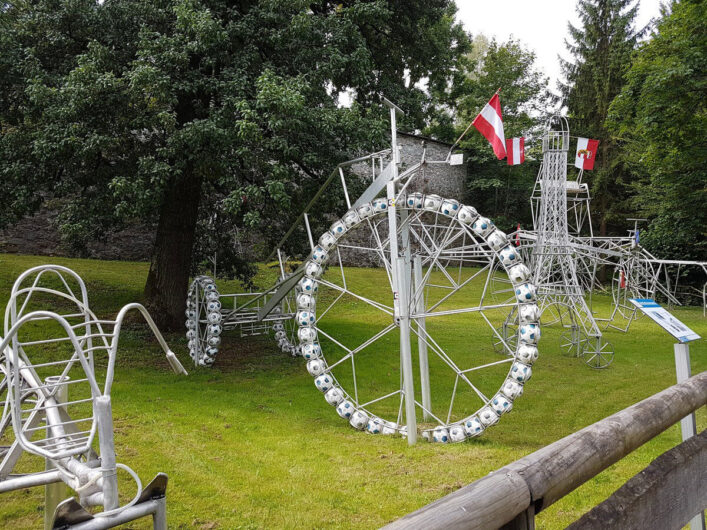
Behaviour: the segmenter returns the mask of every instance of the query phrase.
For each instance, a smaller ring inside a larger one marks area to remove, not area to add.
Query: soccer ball
[[[526,281],[530,278],[531,273],[528,267],[521,263],[511,267],[508,273],[510,279],[513,284],[518,284],[522,283]]]
[[[436,427],[433,432],[433,441],[439,443],[449,443],[449,432],[446,428],[442,427]]]
[[[222,321],[222,316],[220,312],[210,312],[208,315],[207,319],[210,324],[218,324]]]
[[[478,417],[473,417],[463,422],[463,428],[466,436],[471,437],[479,436],[484,431],[485,427],[481,422]]]
[[[473,232],[480,237],[485,238],[494,228],[494,224],[487,218],[483,217],[479,217],[471,226]]]
[[[439,211],[440,207],[442,203],[442,199],[439,195],[433,194],[429,194],[424,197],[424,209],[434,212]]]
[[[424,204],[424,195],[418,192],[412,194],[407,197],[407,203],[408,207],[416,209],[421,209]]]
[[[326,232],[320,237],[319,242],[319,246],[326,251],[327,251],[335,244],[336,240],[335,236],[330,232]]]
[[[210,311],[220,311],[220,310],[222,306],[220,301],[218,300],[210,300],[207,304],[207,310]]]
[[[309,278],[318,278],[322,275],[323,270],[322,266],[318,263],[314,261],[310,261],[306,263],[305,271],[305,275]]]
[[[342,219],[347,229],[349,229],[354,226],[359,222],[359,218],[355,210],[351,210],[346,213]]]
[[[515,362],[512,366],[510,373],[510,377],[519,383],[523,383],[530,379],[532,375],[532,371],[531,367],[523,364],[519,362]]]
[[[387,421],[383,421],[383,424],[381,429],[381,433],[385,435],[393,435],[397,433],[397,425],[391,422]]]
[[[219,346],[221,342],[221,338],[218,336],[209,336],[207,340],[208,345],[213,347],[217,347]]]
[[[509,399],[513,400],[522,395],[523,391],[523,386],[511,378],[508,378],[505,382],[501,389],[504,395],[506,395]]]
[[[207,301],[218,301],[219,297],[219,293],[216,291],[207,291],[205,297]]]
[[[521,323],[531,323],[538,322],[540,318],[540,312],[538,306],[535,304],[522,304],[519,308],[519,317]]]
[[[317,282],[310,278],[303,278],[299,283],[299,288],[302,293],[312,294],[317,292],[318,288]]]
[[[299,309],[313,311],[316,306],[316,299],[311,295],[306,293],[302,293],[297,298],[297,304]]]
[[[464,224],[467,225],[471,224],[478,216],[476,209],[470,206],[461,206],[458,214],[457,219]]]
[[[323,393],[325,393],[333,387],[333,380],[330,374],[323,374],[316,377],[314,381],[317,388],[319,390]]]
[[[502,248],[507,244],[507,237],[505,233],[497,229],[489,235],[487,239],[487,242],[494,251],[498,251]]]
[[[190,319],[185,322],[186,329],[196,329],[197,325],[197,322],[194,320]]]
[[[315,262],[320,264],[324,264],[328,259],[328,254],[322,247],[318,245],[313,249],[311,259]]]
[[[486,405],[479,413],[479,418],[481,423],[486,427],[494,425],[499,421],[499,417],[492,407]]]
[[[299,311],[297,314],[297,321],[300,326],[310,326],[314,325],[315,319],[315,314],[310,311]]]
[[[538,357],[538,350],[536,346],[525,344],[520,344],[517,353],[517,359],[523,363],[528,365],[532,365],[536,361]]]
[[[307,362],[307,369],[310,374],[315,377],[323,373],[326,369],[326,365],[324,361],[320,359],[312,359]]]
[[[367,426],[369,419],[368,415],[364,412],[360,410],[357,410],[352,414],[349,422],[351,426],[358,430],[362,430]]]
[[[378,198],[380,199],[375,199],[372,203],[372,204],[373,209],[375,213],[387,211],[388,205],[387,200],[382,198]]]
[[[300,342],[305,343],[310,343],[316,341],[317,337],[317,333],[315,329],[311,327],[303,327],[298,330],[298,338]]]
[[[364,219],[370,217],[374,213],[372,205],[367,203],[360,206],[357,211],[358,215],[361,219]]]
[[[525,324],[519,327],[519,334],[520,341],[526,344],[536,344],[540,338],[541,334],[540,329],[538,324]]]
[[[313,343],[307,343],[301,347],[301,351],[304,358],[308,360],[313,359],[318,359],[321,355],[321,348],[319,344],[315,342]]]
[[[204,290],[207,292],[216,292],[217,290],[215,284],[212,282],[210,282],[205,284],[204,286]]]
[[[279,331],[275,333],[275,339],[279,341],[285,339],[286,339],[287,335],[285,331],[283,330],[284,331]]]
[[[366,431],[371,434],[380,434],[382,427],[382,420],[376,417],[372,417],[367,421]]]
[[[355,409],[352,403],[348,400],[344,400],[340,402],[336,408],[336,410],[340,417],[346,419],[350,419]]]
[[[332,406],[336,406],[341,403],[344,399],[344,395],[340,388],[336,387],[332,387],[331,389],[326,392],[324,396],[327,403]]]
[[[449,434],[451,442],[463,442],[466,438],[466,434],[463,427],[460,425],[453,425],[449,430]]]
[[[343,235],[347,230],[347,228],[343,221],[339,220],[332,224],[330,228],[330,231],[335,238],[337,239]]]
[[[196,316],[196,311],[192,309],[186,309],[185,312],[185,316],[189,319],[194,319]]]
[[[273,324],[273,331],[277,332],[280,331],[284,331],[284,325],[282,324],[283,323],[279,321]]]
[[[459,209],[459,205],[458,201],[451,199],[445,199],[442,203],[440,210],[442,214],[452,217],[456,215]]]
[[[516,264],[520,262],[520,256],[517,250],[510,246],[507,246],[500,251],[499,255],[501,263],[507,268]]]
[[[497,393],[491,401],[491,405],[494,410],[500,415],[509,412],[512,408],[512,401],[508,397],[501,393]]]
[[[526,303],[534,301],[536,298],[536,288],[534,284],[529,283],[525,283],[515,288],[515,292],[516,298],[520,303]]]

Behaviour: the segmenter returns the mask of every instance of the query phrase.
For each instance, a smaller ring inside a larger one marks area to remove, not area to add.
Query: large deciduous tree
[[[35,210],[48,197],[62,197],[64,207],[60,215],[62,234],[77,247],[130,219],[156,222],[156,240],[145,291],[147,301],[164,327],[180,326],[197,227],[216,210],[244,229],[258,231],[262,242],[272,242],[334,165],[358,149],[369,147],[384,134],[384,114],[375,107],[382,93],[410,111],[406,125],[423,127],[431,109],[416,82],[424,78],[438,86],[450,85],[460,56],[467,51],[467,34],[454,22],[455,4],[449,0],[337,0],[333,1],[227,0],[20,0],[0,6],[0,176],[6,188],[0,196],[0,222],[6,224]],[[347,107],[338,104],[341,92],[350,93],[354,103]],[[218,196],[218,205],[208,202]]]
[[[630,174],[621,163],[616,144],[607,130],[605,124],[610,105],[625,83],[624,76],[631,63],[631,56],[643,31],[633,27],[639,5],[633,0],[579,0],[576,8],[581,22],[578,27],[568,24],[570,39],[565,42],[572,58],[568,61],[560,59],[566,82],[559,85],[563,105],[567,107],[568,116],[573,134],[600,140],[598,159],[594,169],[587,177],[593,195],[592,210],[594,218],[599,221],[600,235],[607,235],[611,224],[620,226],[627,211],[626,204],[629,195],[628,184]]]
[[[707,4],[701,0],[682,0],[671,5],[672,13],[665,13],[654,34],[636,53],[626,76],[627,82],[620,94],[611,105],[608,124],[620,143],[622,155],[637,175],[634,204],[651,220],[647,233],[642,235],[642,242],[661,257],[679,259],[707,260],[707,150],[704,145],[707,134]]]

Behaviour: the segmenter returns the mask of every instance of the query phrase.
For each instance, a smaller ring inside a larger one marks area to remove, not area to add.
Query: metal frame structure
[[[191,354],[197,364],[212,364],[223,330],[243,326],[277,327],[276,336],[283,349],[304,356],[317,389],[350,425],[373,434],[401,434],[413,445],[419,433],[426,439],[440,443],[457,442],[481,434],[512,408],[513,401],[521,395],[538,355],[539,314],[530,272],[506,235],[473,208],[435,195],[412,191],[430,165],[452,163],[451,150],[445,160],[427,160],[424,148],[420,161],[402,168],[397,142],[396,115],[403,112],[386,99],[390,111],[391,148],[340,164],[278,245],[277,254],[281,267],[281,280],[265,292],[241,296],[219,294],[211,278],[196,277],[188,296],[187,334]],[[307,211],[337,177],[348,209],[318,240],[311,233]],[[281,247],[302,221],[310,246],[305,262],[292,274],[285,276]],[[488,343],[472,346],[462,338],[472,318],[487,324],[505,355],[500,360]],[[348,194],[347,171],[353,166],[370,168],[370,186],[354,201]],[[497,331],[510,310],[520,317],[514,338],[502,337]],[[366,323],[347,322],[346,327],[365,339],[353,345],[338,324],[353,314],[366,314]],[[496,277],[507,278],[514,288],[500,298],[491,291]],[[356,270],[365,270],[374,292],[348,278]],[[294,322],[297,345],[283,328]],[[380,383],[375,373],[384,369],[391,373]],[[226,309],[225,298],[234,298],[233,309]],[[349,265],[363,265],[369,269],[350,269]],[[458,326],[451,335],[448,326]]]
[[[30,268],[15,281],[5,313],[4,337],[0,342],[3,381],[0,385],[0,391],[5,393],[0,428],[0,439],[12,442],[0,449],[0,492],[42,485],[46,485],[45,528],[108,528],[148,515],[153,517],[155,528],[166,528],[166,475],[160,473],[144,490],[137,474],[127,466],[116,461],[111,400],[110,394],[121,328],[128,311],[137,311],[142,314],[176,373],[187,373],[167,344],[145,308],[135,303],[125,305],[114,319],[98,318],[89,307],[87,290],[81,278],[68,268],[53,265]],[[117,472],[121,468],[136,481],[137,493],[128,504],[119,507]],[[45,470],[21,474],[18,463],[23,455],[45,461]],[[79,502],[72,498],[60,503],[63,492],[54,485],[64,483],[76,492]],[[48,311],[37,307],[46,307],[50,298],[52,306],[69,307],[66,311]],[[86,508],[102,506],[104,510],[93,515]],[[54,334],[45,339],[48,327]],[[98,368],[97,357],[106,372]]]
[[[533,230],[519,230],[511,235],[519,244],[521,252],[531,261],[541,312],[554,311],[554,316],[545,315],[544,324],[559,322],[566,328],[560,344],[568,353],[581,357],[593,368],[604,368],[610,365],[614,356],[613,346],[604,339],[601,326],[627,332],[632,321],[639,317],[635,306],[629,302],[629,298],[652,298],[659,294],[670,304],[680,305],[677,289],[681,271],[688,267],[702,270],[707,278],[707,262],[658,259],[637,243],[638,219],[634,219],[634,229],[625,237],[597,237],[593,232],[590,206],[591,198],[588,185],[582,182],[583,170],[579,170],[576,180],[568,180],[569,127],[565,118],[556,115],[548,121],[542,140],[543,161],[531,196]],[[613,307],[610,315],[600,318],[592,308],[592,293],[606,289],[598,280],[598,271],[603,266],[614,270],[611,287]],[[517,316],[510,313],[500,332],[505,336],[515,328]],[[707,280],[701,293],[704,310],[707,312]]]

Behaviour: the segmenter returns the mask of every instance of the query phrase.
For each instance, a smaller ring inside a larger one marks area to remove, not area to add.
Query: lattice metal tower
[[[584,297],[585,293],[577,272],[577,249],[571,240],[568,227],[567,184],[567,157],[570,136],[568,124],[565,118],[555,116],[548,122],[542,141],[543,159],[538,180],[540,187],[539,214],[534,229],[537,235],[531,259],[534,282],[538,290],[539,305],[542,312],[554,306],[562,323],[568,330],[564,342],[567,349],[578,355],[584,355],[588,364],[598,367],[606,366],[613,357],[613,347],[603,340],[601,331]]]

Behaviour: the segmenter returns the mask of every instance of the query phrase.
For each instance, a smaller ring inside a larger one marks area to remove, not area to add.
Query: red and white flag
[[[525,161],[524,150],[524,136],[519,138],[511,138],[506,140],[507,161],[508,165],[516,165],[521,164]]]
[[[502,118],[501,106],[498,94],[495,94],[482,110],[472,123],[489,142],[492,146],[495,154],[499,160],[504,158],[506,154],[505,139]]]
[[[578,138],[575,166],[580,169],[589,170],[593,169],[599,144],[599,140],[596,140],[584,138]]]

